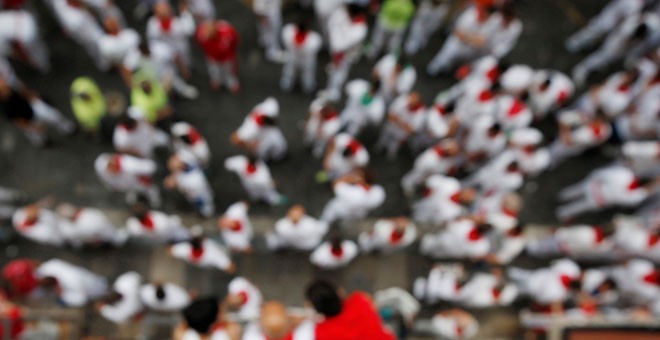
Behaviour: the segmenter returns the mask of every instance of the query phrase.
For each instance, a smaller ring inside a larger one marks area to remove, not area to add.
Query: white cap
[[[258,105],[257,105],[256,109],[263,114],[270,117],[277,117],[279,113],[279,104],[278,102],[275,98],[271,97],[267,97],[263,102]]]
[[[533,80],[534,74],[534,70],[528,66],[524,65],[514,65],[507,69],[504,73],[500,78],[500,83],[503,89],[511,93],[521,93],[529,88]]]
[[[582,282],[582,289],[587,292],[592,292],[607,280],[607,275],[603,271],[595,269],[589,269],[585,271],[584,276]]]
[[[559,259],[552,264],[552,270],[563,275],[566,275],[576,280],[579,276],[581,271],[579,266],[572,260],[568,259]]]
[[[135,106],[130,106],[127,110],[127,116],[131,118],[136,120],[140,120],[145,119],[146,115],[144,111],[140,108]]]
[[[534,128],[526,127],[528,128],[523,128],[514,130],[512,134],[510,139],[513,144],[518,145],[536,145],[540,144],[543,138],[542,133],[538,130]]]
[[[189,132],[190,126],[190,124],[183,122],[180,122],[173,124],[170,130],[172,134],[173,135],[177,136],[181,136],[185,135]]]

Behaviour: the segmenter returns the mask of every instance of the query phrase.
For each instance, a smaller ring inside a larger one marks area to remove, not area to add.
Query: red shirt
[[[199,26],[196,33],[196,40],[201,47],[206,57],[218,62],[224,62],[231,61],[236,59],[237,50],[239,39],[238,32],[228,22],[218,22],[215,26],[216,35],[208,39],[203,39],[202,26]]]
[[[395,340],[395,337],[388,331],[384,327],[380,318],[371,301],[364,293],[357,292],[352,294],[347,298],[343,302],[342,312],[338,315],[327,319],[316,325],[315,336],[316,340],[388,340]]]

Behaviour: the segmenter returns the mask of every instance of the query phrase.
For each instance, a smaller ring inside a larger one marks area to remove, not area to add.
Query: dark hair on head
[[[371,79],[370,86],[370,92],[375,93],[379,91],[381,86],[381,80],[378,78],[375,77]]]
[[[332,249],[341,249],[342,243],[343,243],[343,239],[338,235],[336,235],[331,238],[330,242]]]
[[[248,165],[249,164],[256,165],[259,159],[254,153],[249,153],[247,156]]]
[[[549,87],[552,83],[552,76],[548,76],[540,85],[541,87],[545,88]]]
[[[498,133],[502,131],[502,127],[500,123],[499,122],[495,122],[488,130],[489,132],[494,133]]]
[[[211,327],[216,321],[218,317],[219,308],[217,299],[211,297],[195,299],[190,305],[183,310],[183,316],[188,326],[200,334],[206,334],[210,331]]]
[[[602,286],[600,287],[606,286],[612,289],[617,289],[618,285],[617,285],[616,281],[609,277],[603,281],[600,286]]]
[[[144,39],[139,45],[139,49],[142,54],[149,55],[150,53],[150,49],[148,44]]]
[[[492,225],[487,223],[480,223],[482,224],[478,224],[476,228],[479,233],[482,234],[483,234],[493,229]]]
[[[529,99],[529,95],[530,95],[528,90],[523,91],[519,96],[519,99],[522,101],[527,101]]]
[[[117,291],[113,291],[111,292],[100,299],[101,302],[107,304],[112,304],[116,303],[122,299],[123,295]]]
[[[261,117],[263,125],[268,126],[275,126],[277,123],[276,119],[272,117],[264,115]]]
[[[454,100],[452,100],[447,103],[443,105],[443,107],[447,113],[450,113],[454,111],[456,106],[456,101]]]
[[[365,14],[365,9],[361,6],[353,3],[349,3],[347,6],[347,10],[350,17],[354,17],[356,16]]]
[[[165,299],[166,295],[164,288],[164,285],[159,283],[155,285],[155,294],[156,298],[158,301],[162,301]]]
[[[491,85],[489,90],[492,92],[498,92],[502,87],[500,82],[498,77],[498,79],[494,81]],[[503,71],[499,73],[502,74],[503,72]]]
[[[513,228],[509,229],[508,234],[510,235],[517,236],[522,235],[522,234],[524,230],[524,224],[520,222],[518,222]]]
[[[647,27],[646,23],[640,23],[636,28],[632,36],[632,39],[644,39],[647,37],[648,33],[648,25]]]
[[[203,238],[202,236],[199,236],[192,238],[189,242],[192,248],[192,249],[197,250],[201,249],[203,244]]]
[[[372,169],[363,169],[362,172],[364,181],[368,184],[374,184],[376,178],[376,174],[374,170]]]
[[[305,32],[309,31],[309,21],[307,18],[301,17],[297,20],[296,19],[295,25],[298,30]]]
[[[128,115],[128,114],[124,114],[120,117],[119,121],[122,125],[131,130],[135,128],[137,125],[137,121],[133,118]]]
[[[306,298],[313,306],[316,311],[326,317],[332,317],[341,313],[342,309],[342,301],[338,294],[335,286],[327,281],[317,280],[308,286],[305,294]]]
[[[502,61],[498,61],[498,65],[497,68],[499,72],[500,75],[506,72],[512,65],[510,61],[506,60],[500,60]]]

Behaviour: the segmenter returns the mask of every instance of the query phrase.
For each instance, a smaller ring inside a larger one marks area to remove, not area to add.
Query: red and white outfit
[[[334,185],[333,189],[335,196],[325,206],[322,215],[320,219],[329,224],[337,221],[344,222],[352,221],[364,218],[371,212],[384,203],[386,194],[382,186],[378,185],[352,184],[341,182]]]
[[[144,113],[139,108],[133,107],[128,108],[128,116],[135,121],[135,125],[131,127],[123,123],[118,123],[113,132],[113,145],[116,151],[120,153],[128,153],[138,157],[147,158],[153,158],[154,149],[160,146],[165,146],[169,141],[168,136],[163,132],[157,129],[147,121]]]
[[[441,300],[444,301],[455,301],[461,288],[458,282],[465,273],[461,264],[442,264],[440,265],[435,265],[430,271],[427,277],[419,277],[415,279],[413,286],[413,291],[414,295],[418,300],[426,302],[429,304],[434,304]]]
[[[283,90],[288,91],[292,89],[295,83],[296,74],[300,73],[302,89],[306,93],[310,93],[316,89],[316,61],[318,53],[322,46],[323,42],[320,34],[312,30],[302,31],[293,24],[286,24],[282,30],[282,41],[285,49],[286,57],[280,81],[280,86]]]
[[[127,220],[126,225],[127,230],[132,237],[143,237],[158,242],[181,241],[190,237],[190,233],[187,228],[183,225],[180,217],[176,215],[168,215],[162,212],[151,210],[146,213],[142,218],[135,217],[131,217]]]
[[[465,152],[468,156],[472,155],[483,154],[488,158],[495,156],[505,148],[506,144],[506,138],[502,132],[492,135],[489,134],[489,130],[496,122],[493,116],[481,116],[475,121],[473,127],[472,125],[463,144]]]
[[[504,71],[499,78],[502,89],[506,94],[519,98],[528,91],[532,83],[535,72],[532,68],[526,65],[517,64],[511,66]]]
[[[635,223],[636,224],[621,224],[616,226],[616,230],[613,237],[616,247],[628,256],[636,256],[649,258],[655,261],[660,260],[660,236],[657,231],[646,229],[643,225]]]
[[[597,226],[583,225],[572,225],[574,226],[562,227],[555,230],[553,235],[545,239],[538,240],[529,244],[527,249],[530,254],[536,256],[551,256],[564,255],[573,258],[596,258],[606,256],[606,254],[611,253],[613,248],[613,242],[606,236],[601,228]]]
[[[319,245],[329,229],[328,224],[307,215],[303,215],[297,222],[292,221],[289,217],[285,217],[279,220],[275,223],[274,232],[266,235],[266,239],[269,249],[291,248],[303,251],[311,251]]]
[[[373,227],[370,231],[360,233],[358,237],[358,241],[360,248],[363,252],[380,251],[385,251],[385,252],[398,250],[410,246],[417,238],[417,228],[412,222],[407,225],[401,230],[397,230],[395,221],[385,219],[381,219],[376,221]]]
[[[592,121],[577,117],[579,113],[572,111],[565,111],[560,118],[560,124],[564,124],[564,122],[570,122],[571,130],[566,138],[568,141],[558,137],[548,148],[551,156],[551,167],[555,167],[569,158],[579,155],[590,148],[598,146],[604,143],[610,138],[612,131],[610,124],[600,121]]]
[[[572,97],[575,91],[574,85],[571,79],[566,75],[560,72],[553,70],[538,70],[535,74],[528,92],[529,94],[529,103],[536,120],[542,119],[549,113],[560,108],[567,103]]]
[[[336,135],[332,141],[332,147],[328,149],[329,154],[325,156],[324,166],[326,171],[332,179],[337,179],[349,173],[353,170],[366,167],[370,158],[367,150],[360,141],[348,134],[341,133]]]
[[[639,204],[647,198],[649,194],[648,190],[640,186],[638,181],[634,174],[630,169],[620,166],[612,166],[596,170],[587,176],[587,178],[560,191],[559,198],[565,203],[557,208],[557,216],[561,219],[571,218],[586,212],[593,211],[615,206],[633,207]]]
[[[281,202],[282,196],[276,189],[268,165],[261,160],[257,160],[252,164],[247,156],[237,155],[226,159],[224,165],[227,170],[235,173],[239,178],[251,201],[257,201],[262,200],[271,205],[276,205]]]
[[[421,103],[417,105],[411,105],[409,102],[409,94],[402,94],[393,101],[389,108],[388,118],[382,131],[377,146],[385,149],[389,158],[394,159],[401,146],[422,129],[425,117],[426,110],[426,106]],[[400,124],[404,124],[406,128],[400,126],[389,120],[392,119],[397,119]]]
[[[178,17],[172,15],[166,18],[151,17],[147,22],[146,33],[147,38],[151,41],[160,41],[166,43],[186,65],[190,65],[191,59],[188,39],[195,33],[195,24],[194,19],[191,13],[187,11],[182,11]]]
[[[447,106],[440,103],[437,103],[430,107],[429,107],[426,113],[424,128],[427,135],[434,141],[439,141],[449,135],[451,125],[455,119],[454,112],[450,112],[447,108]]]
[[[508,283],[500,286],[500,279],[491,274],[481,273],[477,273],[465,284],[461,288],[457,298],[458,303],[467,307],[476,308],[485,308],[499,306],[508,306],[515,300],[518,295],[518,289],[514,283]]]
[[[211,156],[209,147],[206,140],[197,129],[190,124],[185,122],[179,122],[172,125],[171,129],[171,133],[173,137],[173,144],[175,152],[186,151],[195,156],[196,161],[200,166],[205,167],[209,165]]]
[[[251,242],[253,235],[253,230],[252,225],[248,217],[248,207],[246,203],[242,202],[237,202],[228,207],[224,215],[226,217],[233,221],[231,229],[221,229],[221,235],[227,247],[233,250],[243,251],[248,250],[251,246]]]
[[[417,73],[414,67],[409,64],[401,65],[397,65],[397,56],[394,54],[387,54],[378,61],[374,67],[374,73],[381,82],[380,93],[387,103],[400,95],[409,93],[414,87],[417,77]],[[401,66],[401,69],[397,71],[397,66]]]
[[[456,218],[464,213],[465,209],[461,204],[458,198],[461,188],[460,182],[456,178],[440,175],[432,175],[426,179],[425,184],[424,196],[413,205],[413,216],[415,221],[436,225],[440,225]]]
[[[495,115],[505,131],[511,131],[529,126],[533,119],[533,116],[531,111],[524,102],[510,95],[501,95],[497,97]]]
[[[214,35],[208,39],[204,38],[203,25],[199,26],[196,33],[196,39],[202,50],[206,59],[208,72],[211,83],[218,86],[224,85],[231,91],[236,92],[240,86],[237,74],[238,62],[237,55],[240,38],[239,34],[232,25],[225,21],[219,21],[214,23],[213,30],[215,30]]]
[[[261,292],[256,286],[246,279],[239,276],[230,281],[228,288],[228,295],[237,295],[241,297],[242,303],[237,311],[237,315],[240,321],[254,321],[259,317],[260,313],[261,305],[263,302],[263,297]]]
[[[420,252],[425,255],[435,258],[480,258],[488,254],[491,248],[491,243],[485,234],[483,234],[477,230],[477,223],[469,219],[458,219],[447,224],[446,229],[436,233],[427,234],[422,237],[420,247]]]
[[[660,273],[655,267],[653,263],[649,261],[641,259],[631,259],[624,265],[617,266],[611,269],[611,276],[616,283],[618,288],[621,292],[635,303],[648,303],[656,300],[660,293]]]
[[[515,130],[511,135],[509,141],[511,145],[510,149],[514,156],[520,168],[525,175],[531,176],[535,176],[546,170],[550,164],[550,151],[546,148],[539,147],[543,139],[542,133],[534,128],[525,128]]]
[[[633,103],[634,105],[617,117],[615,121],[615,127],[618,135],[624,140],[636,140],[657,139],[660,135],[658,132],[660,124],[657,115],[658,110],[660,110],[660,79],[648,85],[644,91],[640,93]]]
[[[120,300],[111,305],[105,303],[99,310],[100,315],[106,319],[116,324],[123,324],[128,322],[139,314],[144,308],[139,294],[141,285],[141,276],[136,272],[131,271],[120,275],[115,281],[112,288],[117,293],[121,295]]]
[[[41,279],[49,277],[54,278],[57,284],[60,299],[66,306],[73,307],[81,307],[90,301],[101,297],[107,293],[107,286],[106,279],[81,267],[59,259],[51,259],[41,264],[37,269],[35,275],[37,279]]]
[[[305,130],[304,142],[308,145],[312,145],[312,152],[315,157],[320,158],[325,150],[328,142],[340,131],[342,123],[341,124],[339,112],[334,109],[324,115],[321,111],[327,102],[327,99],[320,97],[314,100],[310,105],[309,116],[305,124]]]
[[[401,184],[404,191],[409,194],[413,193],[415,188],[430,176],[436,174],[447,175],[456,170],[459,160],[458,158],[448,155],[440,143],[427,149],[416,158],[412,169],[402,177]]]
[[[60,247],[65,245],[66,239],[61,230],[60,224],[64,223],[64,220],[50,210],[40,208],[37,219],[32,221],[27,218],[26,208],[20,208],[15,211],[12,217],[12,221],[14,228],[19,234],[28,239],[39,244],[50,245]]]
[[[310,260],[312,264],[320,268],[328,270],[340,268],[349,264],[359,253],[359,248],[355,242],[348,240],[343,240],[339,248],[333,249],[333,248],[330,242],[324,242],[311,253]]]
[[[441,2],[430,0],[423,0],[418,6],[416,13],[411,23],[409,32],[406,40],[404,44],[406,54],[413,55],[426,46],[429,39],[438,28],[444,24],[447,15],[450,9],[450,4],[446,2]]]
[[[100,54],[100,57],[104,59],[104,63],[111,65],[121,65],[128,54],[137,49],[140,43],[140,37],[136,31],[130,28],[124,28],[115,34],[106,33],[100,37],[97,43]]]
[[[75,41],[83,47],[95,63],[98,68],[102,70],[107,70],[109,65],[101,58],[97,43],[103,35],[103,31],[93,14],[84,7],[81,1],[59,0],[52,0],[52,6],[55,16],[65,32]]]
[[[371,89],[371,85],[368,81],[361,79],[357,79],[351,81],[346,84],[346,89],[347,99],[345,107],[340,116],[342,125],[346,127],[346,132],[353,136],[358,136],[363,129],[368,125],[377,126],[381,123],[385,115],[386,104],[383,98],[377,93],[370,93]]]
[[[67,242],[75,247],[79,247],[86,244],[93,244],[102,242],[106,242],[116,246],[124,245],[128,238],[127,231],[118,229],[108,218],[104,212],[98,209],[85,207],[86,208],[77,208],[73,214],[69,218],[60,220],[60,232]]]
[[[104,153],[96,158],[94,166],[97,174],[105,186],[112,191],[122,192],[128,194],[127,199],[131,200],[131,196],[139,193],[147,195],[151,203],[155,206],[160,205],[160,194],[157,186],[154,185],[152,177],[157,170],[157,166],[154,161],[147,159],[143,159],[123,154],[118,154]],[[113,161],[119,171],[113,172],[108,170],[108,164]]]
[[[11,56],[15,48],[12,44],[18,45],[22,53],[25,53],[29,63],[33,63],[41,72],[46,72],[50,70],[50,66],[48,49],[38,34],[39,30],[38,24],[33,14],[17,5],[16,7],[11,7],[5,2],[3,10],[0,13],[0,57],[5,59]]]
[[[507,273],[512,280],[517,283],[521,294],[527,294],[536,302],[543,305],[548,305],[553,303],[566,301],[570,295],[570,287],[571,283],[579,279],[581,271],[578,265],[570,259],[561,259],[554,262],[550,267],[533,270],[528,270],[517,268],[510,268]]]
[[[205,173],[197,163],[195,156],[181,149],[177,154],[178,158],[185,164],[184,168],[177,171],[170,175],[175,177],[176,188],[195,209],[197,213],[204,217],[209,217],[215,213],[214,194]]]
[[[474,174],[464,181],[464,184],[472,185],[477,184],[480,188],[486,192],[509,192],[518,190],[523,185],[524,177],[520,168],[511,168],[511,164],[517,164],[514,153],[504,152],[499,155],[477,170]]]
[[[146,284],[141,287],[139,293],[141,300],[148,309],[158,312],[179,312],[189,305],[191,301],[188,291],[182,287],[172,283],[165,283],[161,286],[165,296],[161,299],[156,295],[157,289],[156,284]]]
[[[277,118],[279,114],[279,103],[274,97],[267,97],[264,101],[253,108],[252,112],[248,114],[241,125],[236,131],[237,135],[245,143],[257,142],[256,153],[259,158],[265,161],[282,159],[286,154],[288,146],[287,142],[281,130],[275,126],[265,125],[264,118],[268,117],[273,118]]]
[[[180,242],[171,246],[170,251],[173,257],[180,259],[192,265],[204,268],[215,268],[224,271],[228,270],[232,264],[232,262],[224,248],[212,240],[205,238],[202,242],[200,249],[195,249],[190,242]]]

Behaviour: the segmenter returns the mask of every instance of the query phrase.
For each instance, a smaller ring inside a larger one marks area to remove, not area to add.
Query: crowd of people
[[[121,77],[131,93],[125,109],[120,98],[104,95],[98,83],[83,74],[70,87],[72,119],[44,100],[13,72],[12,63],[24,63],[37,72],[47,73],[51,67],[48,48],[41,37],[39,21],[23,0],[3,0],[0,15],[0,110],[37,148],[50,144],[50,133],[68,135],[80,132],[103,141],[102,128],[111,125],[114,152],[99,154],[93,168],[108,191],[125,194],[129,217],[124,226],[116,226],[101,209],[73,205],[48,198],[26,204],[20,192],[0,189],[0,217],[11,219],[15,232],[38,245],[77,248],[107,245],[120,248],[131,239],[143,239],[189,265],[240,274],[232,255],[252,253],[256,233],[249,218],[250,205],[286,206],[291,209],[263,236],[269,250],[291,249],[308,254],[310,263],[324,271],[345,267],[362,254],[386,254],[413,247],[424,256],[440,262],[408,287],[396,287],[373,294],[349,293],[321,279],[308,285],[304,294],[312,307],[303,313],[293,314],[282,302],[266,299],[250,278],[234,277],[224,298],[199,297],[172,283],[148,282],[140,273],[129,271],[108,284],[108,279],[62,259],[15,259],[2,272],[1,310],[14,338],[24,331],[19,301],[55,297],[67,308],[93,304],[101,317],[118,324],[131,323],[146,312],[180,312],[184,320],[173,332],[173,339],[393,339],[411,330],[453,339],[474,337],[480,328],[477,318],[465,310],[509,305],[526,298],[532,312],[584,320],[596,315],[660,316],[660,146],[660,2],[653,0],[612,0],[580,30],[565,40],[568,52],[591,51],[568,75],[558,70],[536,68],[507,59],[524,29],[515,0],[450,1],[446,0],[299,0],[299,7],[310,8],[316,17],[300,15],[293,22],[282,23],[282,0],[254,0],[251,4],[258,30],[258,41],[272,67],[282,63],[280,88],[292,92],[298,83],[311,104],[300,139],[311,156],[323,161],[315,180],[328,185],[334,195],[317,218],[279,190],[269,165],[286,160],[289,142],[278,124],[280,106],[276,97],[263,98],[225,140],[243,152],[223,160],[224,168],[239,179],[249,201],[234,202],[218,217],[209,175],[213,147],[194,125],[181,119],[170,104],[173,97],[194,101],[200,93],[190,82],[192,53],[204,54],[210,89],[241,96],[238,49],[241,35],[208,0],[140,0],[132,14],[146,20],[143,37],[126,23],[125,13],[111,0],[50,0],[44,2],[67,36],[76,42],[98,69]],[[519,191],[527,181],[593,149],[611,150],[615,160],[560,191],[556,216],[563,225],[536,239],[525,233],[526,222],[518,218],[524,203]],[[388,195],[369,166],[371,152],[395,162],[404,146],[416,157],[411,169],[400,179],[401,190],[410,202],[410,215],[380,218],[354,240],[344,232],[383,205]],[[220,238],[199,226],[186,226],[180,216],[161,210],[161,189],[179,193],[200,218],[216,219]],[[415,87],[421,71],[432,77],[455,77],[454,83],[428,102]],[[574,223],[579,216],[613,208],[630,214],[594,225]],[[370,79],[351,79],[351,68],[363,57],[374,64]],[[521,254],[551,261],[547,267],[530,269],[511,264]],[[318,87],[317,66],[320,53],[329,53],[326,87]],[[420,70],[409,59],[423,49],[437,49],[437,54]],[[396,330],[382,323],[385,309],[403,318]],[[417,320],[422,304],[435,310],[430,320]],[[533,336],[542,332],[548,324],[524,324]],[[441,45],[432,40],[441,26],[449,27]],[[365,132],[380,134],[376,144],[366,145]],[[588,81],[596,73],[608,73],[601,82]],[[156,156],[157,150],[167,150],[166,163]],[[601,266],[590,265],[594,260],[608,263]]]

